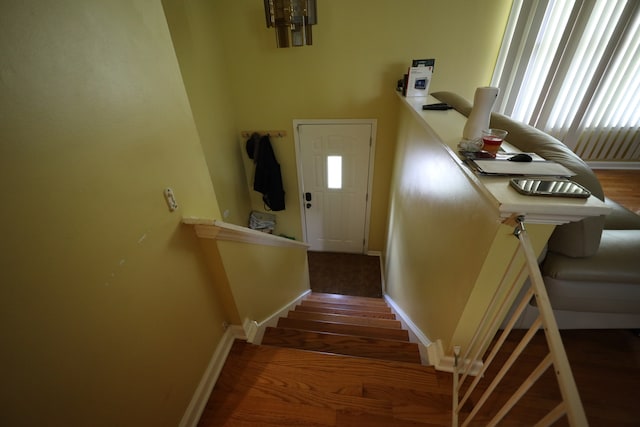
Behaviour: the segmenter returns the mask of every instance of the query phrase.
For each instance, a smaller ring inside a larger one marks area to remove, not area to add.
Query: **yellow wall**
[[[226,65],[222,59],[222,43],[225,35],[220,31],[218,21],[224,19],[215,10],[215,2],[204,1],[162,0],[183,78],[211,177],[224,221],[246,227],[251,208],[244,167],[242,161],[242,151],[238,143],[239,136],[235,126],[235,117],[231,107],[233,98],[230,88]]]
[[[306,248],[292,247],[286,248],[280,247],[251,245],[244,243],[224,241],[218,241],[217,245],[225,268],[240,319],[261,322],[291,302],[309,289],[309,280]]]
[[[248,321],[262,322],[310,289],[306,246],[276,246],[251,244],[244,242],[202,238],[201,244],[210,268],[216,279],[215,285],[226,318],[232,324],[241,325]]]
[[[432,90],[452,89],[470,98],[475,88],[488,82],[510,2],[506,0],[481,2],[408,0],[401,2],[360,0],[319,2],[319,24],[314,28],[315,46],[298,49],[275,49],[274,32],[265,28],[262,2],[243,0],[176,2],[74,0],[1,2],[0,7],[0,178],[5,186],[2,231],[0,322],[2,380],[0,424],[75,425],[91,420],[93,425],[177,425],[222,333],[221,324],[231,312],[220,306],[228,300],[218,295],[192,228],[180,225],[181,216],[218,217],[229,208],[231,221],[241,223],[249,208],[236,150],[242,148],[238,130],[283,129],[291,131],[288,137],[273,144],[283,169],[288,207],[278,218],[281,232],[301,238],[291,120],[310,118],[377,118],[378,128],[370,249],[383,249],[389,188],[396,135],[397,106],[393,89],[411,58],[435,57],[437,61]],[[173,187],[181,209],[170,214],[161,195],[166,186]],[[261,306],[245,306],[242,310],[264,316]],[[257,193],[251,192],[252,207],[263,208]],[[224,267],[241,268],[235,261]]]
[[[287,198],[287,210],[278,214],[278,231],[302,239],[292,123],[293,119],[377,118],[377,141],[369,250],[383,250],[387,220],[388,198],[396,134],[397,107],[394,89],[412,58],[435,57],[437,62],[431,90],[453,90],[472,99],[475,88],[489,83],[511,2],[507,0],[464,1],[406,0],[399,2],[383,0],[318,1],[318,23],[313,29],[314,45],[300,48],[279,49],[275,47],[275,30],[266,28],[262,1],[223,0],[216,3],[213,12],[223,20],[211,19],[211,23],[218,24],[222,35],[223,59],[228,70],[235,122],[238,130],[264,129],[289,130],[287,138],[273,140],[274,149],[281,165]],[[262,203],[258,193],[251,192],[252,207],[262,210]]]
[[[460,345],[466,352],[472,338],[501,282],[521,286],[525,276],[517,276],[524,267],[524,256],[513,257],[519,243],[514,234],[514,225],[506,225],[500,217],[498,201],[486,195],[469,176],[452,156],[464,126],[464,116],[455,113],[428,117],[428,123],[398,97],[400,114],[398,141],[392,186],[388,248],[385,260],[386,292],[430,340],[439,340],[446,355],[452,355],[452,345]],[[529,224],[527,228],[535,253],[540,254],[554,228],[552,224]],[[497,300],[499,305],[504,295],[504,291]]]
[[[499,226],[497,207],[489,203],[473,184],[431,132],[427,131],[406,107],[395,101],[400,113],[399,140],[393,176],[388,243],[385,265],[387,293],[403,310],[423,333],[432,340],[441,339],[446,347],[450,342],[476,283]]]
[[[220,217],[218,208],[160,2],[80,0],[1,2],[0,7],[0,181],[4,185],[0,266],[0,372],[0,425],[36,425],[177,426],[222,333],[223,314],[193,229],[180,224],[182,215]],[[162,197],[165,186],[173,187],[180,209],[170,214]]]

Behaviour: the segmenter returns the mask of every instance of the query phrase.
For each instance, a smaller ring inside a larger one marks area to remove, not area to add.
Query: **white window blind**
[[[502,88],[497,104],[497,111],[528,123],[557,137],[584,159],[594,161],[640,161],[640,0],[515,0],[492,81],[492,85]]]

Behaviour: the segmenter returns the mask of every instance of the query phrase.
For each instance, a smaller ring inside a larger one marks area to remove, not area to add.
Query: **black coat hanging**
[[[263,194],[263,200],[266,210],[277,211],[285,210],[285,194],[282,182],[280,165],[277,161],[268,135],[261,136],[255,132],[246,143],[246,151],[250,158],[253,159],[256,165],[253,189]]]

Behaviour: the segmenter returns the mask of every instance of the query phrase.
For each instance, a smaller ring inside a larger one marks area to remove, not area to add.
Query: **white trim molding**
[[[432,358],[432,350],[429,348],[434,344],[417,326],[410,318],[397,304],[389,295],[385,294],[384,297],[394,313],[399,319],[403,328],[405,328],[409,331],[410,341],[418,344],[421,358],[421,363],[424,365],[435,365],[435,364]]]
[[[395,302],[389,295],[385,294],[384,297],[394,312],[399,318],[403,327],[409,331],[410,337],[410,341],[418,344],[423,365],[432,365],[437,370],[447,372],[453,372],[453,368],[454,360],[453,356],[445,356],[441,340],[431,341],[413,322],[410,318]],[[473,365],[469,373],[473,376],[478,374],[483,366],[482,361],[475,361],[465,360],[463,366]]]
[[[453,373],[454,363],[454,357],[445,355],[444,352],[441,340],[437,340],[428,348],[430,360],[434,360],[433,364],[436,370],[440,371]],[[474,376],[478,375],[483,367],[483,362],[480,360],[474,360],[466,359],[462,362],[462,366],[459,367],[459,371],[464,372],[471,364],[471,368],[469,371],[469,375]]]
[[[244,323],[245,329],[244,329],[247,334],[247,341],[254,344],[261,344],[265,331],[267,327],[275,327],[280,317],[286,317],[289,311],[299,304],[301,300],[312,291],[308,289],[291,301],[283,306],[264,320],[260,322],[248,319],[245,319]]]
[[[298,241],[266,233],[248,228],[226,223],[220,220],[191,217],[186,217],[181,221],[185,224],[194,226],[196,234],[199,238],[213,239],[271,246],[310,248],[308,244]]]
[[[640,170],[640,161],[588,161],[587,164],[591,169],[614,170]]]
[[[196,427],[209,398],[215,384],[220,374],[235,339],[246,339],[244,331],[242,327],[237,325],[231,325],[227,329],[215,350],[187,408],[179,424],[179,427]]]

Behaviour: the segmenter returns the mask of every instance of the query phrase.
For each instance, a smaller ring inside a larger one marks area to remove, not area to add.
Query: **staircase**
[[[417,344],[409,342],[409,336],[383,299],[318,293],[310,293],[294,310],[289,312],[286,318],[280,318],[276,327],[267,327],[262,341],[263,345],[283,347],[384,360],[420,364],[421,360]]]
[[[357,426],[382,427],[451,426],[451,374],[438,372],[431,366],[422,366],[417,345],[409,342],[409,337],[383,299],[312,293],[284,318],[280,318],[277,327],[266,329],[261,346],[236,340],[199,422],[198,427],[237,426],[323,426],[346,427]]]

